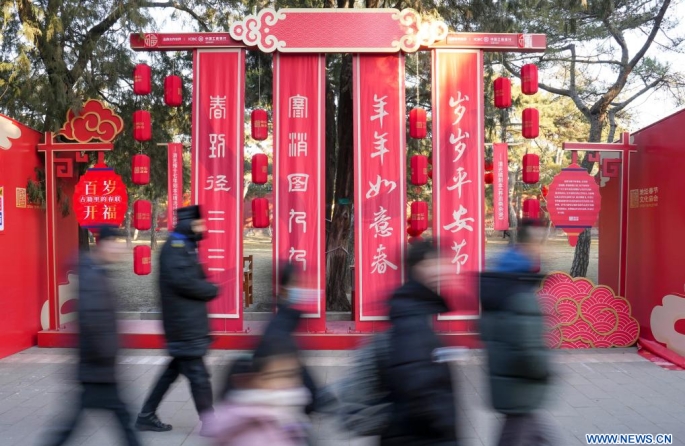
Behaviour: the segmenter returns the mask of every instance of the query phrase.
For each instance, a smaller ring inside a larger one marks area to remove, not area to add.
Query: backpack
[[[389,426],[392,413],[392,403],[389,390],[385,387],[383,376],[386,370],[387,359],[390,347],[390,332],[384,332],[373,335],[372,340],[356,351],[352,368],[346,378],[342,380],[338,387],[338,417],[344,428],[358,436],[374,436],[381,435]]]

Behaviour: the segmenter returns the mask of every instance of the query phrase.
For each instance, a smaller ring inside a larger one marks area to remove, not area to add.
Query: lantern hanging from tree
[[[135,229],[140,230],[147,230],[151,229],[152,217],[152,206],[150,201],[144,200],[138,200],[134,202],[133,209],[133,224]]]
[[[427,134],[426,116],[426,112],[424,108],[415,107],[410,112],[410,137],[416,139],[421,139],[425,138]]]
[[[269,215],[269,201],[265,198],[254,198],[252,202],[253,228],[265,228],[269,227],[270,222]]]
[[[266,184],[268,179],[268,158],[266,154],[261,153],[253,155],[252,160],[252,182],[256,184]]]
[[[254,109],[251,114],[251,134],[252,138],[258,141],[266,140],[268,136],[268,115],[266,110],[262,109]]]
[[[133,156],[132,165],[132,182],[137,185],[145,185],[149,184],[150,180],[150,158],[145,155],[139,154]]]
[[[407,228],[407,232],[410,237],[419,237],[422,233],[424,231],[420,231],[410,225]]]
[[[484,180],[485,184],[493,184],[494,180],[494,176],[492,172],[486,172],[484,176]]]
[[[140,246],[136,246],[133,251],[134,257],[134,273],[138,275],[149,275],[151,272],[151,248],[145,244]]]
[[[139,110],[134,112],[133,117],[133,135],[135,140],[141,142],[150,140],[152,135],[151,126],[151,117],[149,112],[144,110]]]
[[[146,64],[137,64],[134,69],[133,76],[133,88],[134,94],[139,95],[147,95],[151,93],[152,89],[151,72],[151,68]]]
[[[537,138],[539,134],[539,113],[537,109],[533,108],[527,108],[523,110],[523,119],[522,134],[524,138],[530,139]]]
[[[527,64],[522,66],[521,71],[521,89],[524,94],[528,95],[532,95],[538,92],[538,67],[534,64]]]
[[[511,79],[504,77],[500,77],[494,80],[494,99],[495,107],[502,109],[511,107],[512,103],[511,86]]]
[[[523,156],[523,171],[522,175],[524,183],[529,184],[534,184],[539,181],[540,171],[540,160],[538,154],[527,154]]]
[[[182,80],[180,76],[174,75],[170,75],[165,78],[164,83],[164,100],[166,105],[172,107],[177,107],[182,105],[183,99],[182,84]]]
[[[422,155],[415,155],[411,157],[411,184],[418,186],[422,186],[426,184],[428,179],[428,160],[426,156]]]
[[[549,192],[549,188],[545,185],[544,184],[541,188],[541,193],[544,198],[546,198]]]
[[[486,172],[488,172],[493,171],[494,165],[492,160],[485,160],[484,167]]]
[[[540,218],[540,202],[536,199],[530,198],[523,201],[523,219],[532,219],[536,220]]]
[[[410,221],[411,219],[410,227],[418,233],[417,236],[427,230],[428,218],[428,206],[426,202],[422,201],[416,201],[411,203],[411,214]]]

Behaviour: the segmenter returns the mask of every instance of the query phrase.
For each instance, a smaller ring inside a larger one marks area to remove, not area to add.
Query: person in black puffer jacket
[[[197,244],[202,238],[206,228],[198,206],[191,206],[177,209],[177,225],[162,249],[159,262],[159,280],[163,323],[168,352],[173,358],[145,402],[135,425],[139,430],[160,432],[172,430],[172,426],[161,422],[155,412],[172,383],[182,374],[188,378],[196,408],[201,417],[210,416],[213,410],[211,385],[208,372],[203,360],[211,343],[207,304],[217,296],[219,289],[215,284],[209,282],[197,256]]]
[[[455,397],[450,369],[447,364],[434,362],[433,351],[443,346],[431,327],[431,320],[436,314],[448,312],[448,308],[443,298],[434,291],[437,281],[438,261],[437,253],[431,242],[425,241],[412,246],[408,254],[407,262],[409,277],[407,283],[398,289],[391,298],[389,315],[391,323],[388,362],[382,373],[382,379],[390,393],[392,412],[389,426],[381,436],[381,446],[411,445],[415,446],[430,445],[457,446]]]
[[[487,353],[491,398],[493,408],[507,417],[499,441],[499,446],[534,446],[555,444],[553,428],[544,421],[537,411],[543,404],[551,380],[549,351],[544,342],[544,322],[535,292],[543,276],[532,273],[538,269],[537,263],[542,236],[538,222],[524,221],[518,229],[518,246],[508,251],[499,259],[493,272],[486,272],[481,275],[481,300],[482,314],[480,324],[481,337],[485,344]]]

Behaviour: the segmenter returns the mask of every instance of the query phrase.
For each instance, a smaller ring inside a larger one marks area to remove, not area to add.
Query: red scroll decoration
[[[200,256],[212,281],[220,286],[220,296],[209,304],[211,316],[225,319],[215,324],[214,329],[231,331],[242,329],[241,313],[242,309],[242,209],[244,118],[244,83],[245,57],[244,50],[234,49],[219,50],[198,50],[194,56],[193,123],[193,200],[202,206],[202,211],[207,222],[208,238],[200,244]]]
[[[176,223],[176,217],[175,210],[182,207],[183,191],[183,148],[182,143],[168,143],[168,192],[167,225],[169,232],[174,230]]]
[[[308,331],[325,331],[325,229],[324,225],[325,175],[324,157],[325,147],[325,55],[295,55],[275,54],[274,59],[274,108],[273,112],[274,140],[273,180],[274,184],[274,211],[273,226],[274,248],[274,291],[280,293],[278,282],[282,261],[291,261],[297,272],[298,280],[303,288],[307,288],[314,297],[302,306]]]
[[[483,263],[484,224],[483,181],[484,140],[483,133],[483,71],[482,52],[475,50],[439,50],[433,50],[433,95],[434,127],[433,152],[434,161],[433,186],[434,235],[442,257],[449,259],[449,271],[455,274],[455,278],[468,272],[481,271]],[[445,298],[453,313],[439,316],[439,320],[453,320],[476,319],[479,314],[479,302],[475,282],[461,288],[440,283],[440,292]]]
[[[102,225],[120,226],[124,219],[128,208],[128,196],[126,186],[119,175],[115,174],[114,169],[102,164],[89,169],[80,179],[74,190],[73,201],[73,208],[79,225],[86,228],[92,228]]]
[[[355,296],[357,300],[355,321],[370,321],[386,319],[387,309],[385,304],[391,292],[404,282],[404,262],[406,239],[406,161],[405,132],[406,120],[404,91],[405,61],[402,55],[381,56],[369,55],[360,55],[353,58],[354,113],[355,201],[356,244],[355,253]]]
[[[508,167],[508,145],[505,143],[495,143],[493,146],[493,169],[494,174],[493,189],[493,202],[494,224],[494,229],[500,231],[508,230],[509,226]]]

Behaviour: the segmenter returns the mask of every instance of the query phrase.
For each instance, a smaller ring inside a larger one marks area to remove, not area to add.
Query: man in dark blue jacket
[[[543,405],[550,381],[550,364],[549,353],[543,338],[544,328],[543,317],[537,301],[536,290],[542,278],[536,274],[542,238],[542,227],[535,221],[523,221],[517,232],[518,245],[508,251],[498,260],[493,272],[483,273],[481,277],[481,303],[482,313],[480,325],[481,336],[487,351],[491,399],[494,409],[506,416],[499,442],[499,446],[538,446],[554,444],[552,428],[542,421],[537,411]]]
[[[155,412],[172,383],[182,374],[188,378],[195,406],[201,417],[210,415],[213,411],[212,393],[209,375],[203,360],[211,343],[207,303],[218,295],[218,287],[208,281],[197,255],[197,246],[207,228],[197,205],[177,209],[177,226],[165,244],[160,254],[159,279],[163,323],[168,351],[172,359],[145,402],[135,425],[139,430],[160,432],[172,430],[172,426],[161,422]]]
[[[120,262],[123,252],[121,244],[116,241],[116,232],[114,227],[104,226],[99,228],[98,245],[89,253],[81,255],[79,267],[79,298],[78,303],[79,339],[79,355],[78,376],[82,389],[80,402],[75,411],[71,413],[68,422],[62,425],[46,444],[50,446],[57,446],[66,443],[73,432],[84,409],[99,409],[114,412],[125,435],[128,446],[136,446],[140,445],[132,426],[132,419],[124,403],[120,398],[116,378],[116,363],[119,346],[116,317],[116,296],[112,288],[107,267],[111,264]]]

